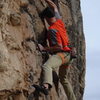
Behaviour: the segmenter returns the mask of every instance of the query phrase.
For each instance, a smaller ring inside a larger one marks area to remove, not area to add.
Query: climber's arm
[[[55,3],[51,0],[45,0],[52,9],[53,7],[53,9],[55,13],[55,17],[58,19],[62,19],[60,15],[57,7]]]
[[[58,12],[58,9],[55,3],[51,0],[45,0],[51,8],[53,8],[55,12]]]

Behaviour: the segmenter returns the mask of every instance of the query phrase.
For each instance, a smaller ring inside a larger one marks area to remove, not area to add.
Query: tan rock
[[[28,0],[20,0],[20,6],[23,7],[27,7],[29,3]]]
[[[0,0],[0,100],[30,100],[28,97],[30,95],[27,95],[32,93],[32,97],[31,100],[48,100],[46,98],[50,100],[67,100],[67,98],[64,92],[62,85],[55,82],[56,83],[51,90],[47,98],[43,94],[36,92],[34,88],[29,87],[33,84],[41,84],[42,80],[41,68],[43,59],[42,58],[41,54],[36,48],[36,44],[32,41],[26,41],[27,38],[33,37],[37,40],[39,39],[41,41],[38,41],[43,43],[44,39],[45,26],[39,16],[39,14],[47,5],[44,0],[41,3],[41,0]],[[57,5],[59,7],[60,13],[64,22],[69,36],[71,40],[72,45],[74,45],[77,49],[78,56],[76,60],[74,60],[74,61],[70,68],[70,72],[68,75],[68,77],[72,85],[74,92],[76,96],[77,100],[82,100],[83,98],[84,89],[85,85],[85,69],[86,71],[85,64],[85,42],[82,25],[82,17],[80,9],[80,0],[53,0]],[[15,92],[18,90],[20,92]]]
[[[9,57],[7,49],[4,44],[4,43],[1,42],[0,45],[0,72],[6,71],[9,65],[8,62],[9,64]]]

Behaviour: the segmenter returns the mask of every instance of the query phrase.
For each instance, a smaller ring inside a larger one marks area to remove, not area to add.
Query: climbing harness
[[[66,63],[65,62],[65,57],[63,53],[57,53],[57,55],[61,57],[62,61],[62,64]]]

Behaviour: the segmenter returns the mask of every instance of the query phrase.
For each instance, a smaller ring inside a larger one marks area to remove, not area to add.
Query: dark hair
[[[42,18],[46,17],[51,18],[55,16],[55,12],[54,14],[53,8],[52,10],[50,7],[45,8],[42,12],[41,15]]]

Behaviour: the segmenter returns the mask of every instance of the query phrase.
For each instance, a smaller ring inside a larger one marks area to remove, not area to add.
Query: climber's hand
[[[44,51],[46,49],[40,44],[38,44],[39,47],[41,51]]]
[[[54,9],[54,11],[58,12],[58,9],[55,3],[51,0],[42,0],[46,2],[47,2],[50,7]]]
[[[77,56],[77,52],[75,47],[74,46],[71,50],[71,54],[72,58],[76,58]]]

